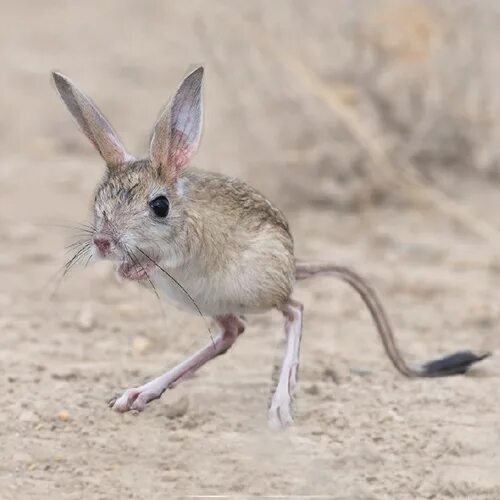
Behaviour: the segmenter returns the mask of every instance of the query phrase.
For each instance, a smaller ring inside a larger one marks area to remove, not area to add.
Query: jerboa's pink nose
[[[111,245],[111,240],[108,236],[102,235],[98,235],[94,236],[93,241],[96,246],[101,254],[104,256],[110,251]]]

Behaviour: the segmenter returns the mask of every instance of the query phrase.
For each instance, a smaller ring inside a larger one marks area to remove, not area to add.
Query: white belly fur
[[[151,278],[157,288],[164,293],[168,300],[172,302],[181,309],[193,313],[198,313],[193,301],[194,300],[202,313],[211,316],[217,316],[231,313],[238,314],[260,312],[259,307],[249,306],[248,293],[244,290],[252,290],[252,285],[248,277],[243,273],[239,273],[239,278],[235,280],[229,280],[227,275],[222,277],[220,273],[208,277],[202,270],[196,270],[192,264],[172,269],[166,269],[182,286],[189,293],[193,300],[170,278],[160,271]],[[243,285],[246,281],[247,286]]]

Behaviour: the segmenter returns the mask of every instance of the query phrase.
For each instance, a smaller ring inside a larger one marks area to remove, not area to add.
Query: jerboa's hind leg
[[[293,300],[289,300],[282,310],[285,320],[286,349],[277,385],[273,395],[268,414],[268,419],[269,425],[273,428],[278,428],[283,427],[293,422],[291,408],[294,393],[297,385],[299,362],[300,347],[302,332],[303,305]]]

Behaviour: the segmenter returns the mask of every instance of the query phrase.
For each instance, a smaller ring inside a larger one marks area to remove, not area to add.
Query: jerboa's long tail
[[[473,352],[468,350],[459,352],[415,366],[410,366],[403,358],[396,343],[393,331],[383,307],[375,292],[362,277],[352,270],[346,267],[328,264],[316,264],[297,261],[296,266],[296,279],[301,280],[316,276],[326,275],[337,277],[349,284],[360,296],[369,310],[383,344],[385,350],[389,358],[397,370],[402,374],[408,377],[442,377],[466,373],[471,365],[490,356],[491,352]]]

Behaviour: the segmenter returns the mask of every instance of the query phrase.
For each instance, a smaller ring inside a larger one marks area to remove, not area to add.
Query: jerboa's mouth
[[[148,261],[150,262],[137,262],[133,263],[129,262],[124,262],[119,265],[118,270],[118,274],[122,277],[126,279],[137,281],[149,279],[152,276],[156,269],[155,263]]]

